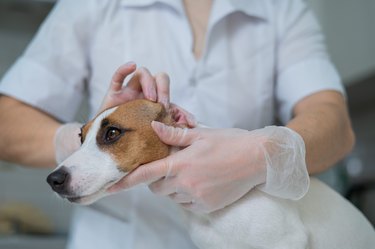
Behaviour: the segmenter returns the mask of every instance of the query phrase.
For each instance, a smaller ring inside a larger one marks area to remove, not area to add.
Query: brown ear
[[[160,109],[158,110],[156,118],[153,120],[160,122],[161,122],[167,125],[174,126],[176,125],[176,123],[173,118],[170,112],[166,110],[164,106],[160,104],[159,105]]]
[[[153,120],[165,123],[166,124],[171,125],[173,122],[173,120],[169,113],[166,110],[162,104],[143,99],[138,99],[127,103],[127,108],[132,109],[134,112],[136,119],[143,117],[145,121],[146,120],[152,121]]]
[[[193,128],[197,126],[197,122],[194,116],[190,113],[181,107],[171,103],[168,111],[174,123],[173,127],[174,126],[176,127],[187,128]]]
[[[197,123],[193,115],[187,111],[180,107],[176,105],[171,103],[167,110],[162,104],[153,102],[146,100],[136,100],[131,103],[127,105],[134,104],[138,105],[138,110],[142,112],[146,116],[152,120],[158,121],[171,126],[185,128],[192,128],[196,127]]]

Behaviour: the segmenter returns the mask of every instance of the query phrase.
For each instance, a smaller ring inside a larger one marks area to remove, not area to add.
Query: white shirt
[[[214,0],[203,56],[197,61],[192,53],[193,39],[182,1],[174,0],[60,0],[26,51],[4,77],[0,86],[0,92],[30,104],[66,122],[72,121],[87,88],[92,118],[95,114],[107,89],[111,76],[117,67],[127,61],[134,61],[140,66],[146,66],[153,74],[163,70],[171,76],[171,100],[195,114],[198,120],[212,127],[236,127],[250,130],[273,124],[277,118],[285,125],[291,118],[294,105],[304,97],[322,90],[334,90],[344,93],[339,78],[327,55],[322,34],[314,16],[302,0]],[[128,222],[120,222],[110,217],[88,209],[81,209],[74,219],[71,248],[193,248],[180,219],[178,211],[171,203],[149,193],[147,188],[140,187],[116,196],[105,199],[102,205],[125,217]]]

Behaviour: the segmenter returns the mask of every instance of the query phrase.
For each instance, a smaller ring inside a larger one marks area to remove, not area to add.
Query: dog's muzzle
[[[48,175],[47,180],[48,183],[55,192],[61,195],[68,194],[68,188],[71,177],[69,171],[67,170],[69,169],[64,166],[57,170]]]

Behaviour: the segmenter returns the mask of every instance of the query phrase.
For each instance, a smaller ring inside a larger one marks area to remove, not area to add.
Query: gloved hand
[[[185,129],[170,127],[154,121],[152,125],[154,130],[162,141],[173,146],[180,146],[185,148],[163,159],[141,166],[126,176],[108,191],[115,192],[123,188],[129,188],[140,183],[151,183],[149,187],[155,194],[168,196],[177,203],[192,211],[201,212],[211,212],[222,208],[239,199],[255,186],[268,194],[283,198],[294,199],[300,198],[307,192],[309,180],[305,162],[305,147],[302,138],[295,132],[288,128],[272,126],[252,131],[237,129],[209,129],[205,128]]]
[[[104,110],[124,103],[128,101],[140,98],[144,98],[162,103],[167,109],[169,105],[169,78],[167,74],[163,73],[159,73],[154,76],[153,77],[146,68],[140,68],[136,70],[136,63],[130,62],[119,67],[112,77],[111,83],[100,108],[99,113]],[[60,163],[68,157],[80,147],[80,140],[79,135],[82,124],[76,123],[69,123],[63,125],[56,131],[54,139],[56,162]],[[134,74],[124,88],[123,85],[125,78],[134,72]]]
[[[82,124],[78,123],[66,123],[68,124],[61,125],[57,130],[55,134],[54,140],[55,150],[55,156],[57,164],[59,164],[72,154],[77,150],[78,150],[81,144],[79,135],[81,131],[79,130],[82,126]]]
[[[109,88],[103,101],[99,112],[104,110],[124,103],[131,100],[142,98],[161,103],[168,109],[169,104],[169,76],[164,73],[158,73],[154,76],[145,68],[142,67],[136,70],[136,64],[133,62],[129,62],[119,67],[113,75]],[[124,88],[123,85],[125,78],[132,73],[135,73]]]

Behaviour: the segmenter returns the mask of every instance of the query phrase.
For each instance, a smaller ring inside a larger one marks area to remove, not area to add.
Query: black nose
[[[60,194],[63,194],[68,191],[67,190],[70,178],[70,175],[67,168],[64,166],[62,166],[59,170],[52,172],[49,176],[48,174],[47,181],[50,186],[51,186],[54,191]]]

